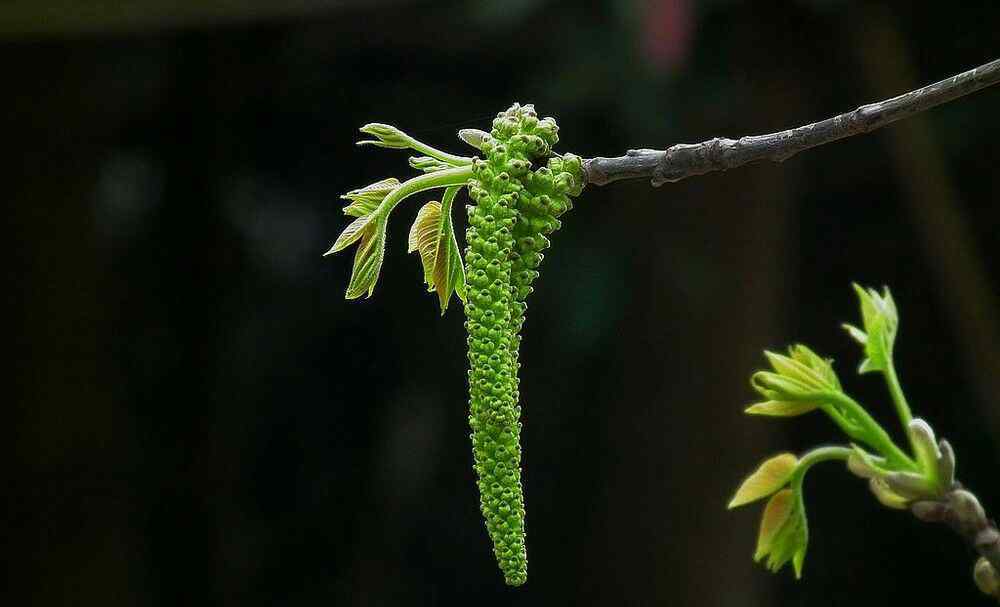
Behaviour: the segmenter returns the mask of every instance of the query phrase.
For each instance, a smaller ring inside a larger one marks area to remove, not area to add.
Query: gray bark
[[[854,110],[821,121],[774,133],[730,139],[718,137],[696,144],[677,144],[665,150],[645,149],[629,150],[625,156],[611,158],[597,157],[584,160],[585,177],[588,184],[603,185],[619,180],[635,178],[650,178],[653,186],[715,171],[723,171],[754,162],[765,161],[781,162],[802,151],[851,136],[869,132],[1000,82],[1000,58],[978,67],[916,90],[885,100],[861,106]]]

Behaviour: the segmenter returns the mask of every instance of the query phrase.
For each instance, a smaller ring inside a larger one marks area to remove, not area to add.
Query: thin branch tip
[[[665,150],[647,149],[629,149],[624,156],[610,158],[598,157],[583,160],[583,169],[587,184],[604,185],[625,179],[648,178],[654,187],[710,172],[723,171],[751,163],[764,161],[781,162],[803,151],[855,135],[867,133],[990,86],[1000,83],[1000,58],[988,63],[929,85],[886,100],[868,104],[821,121],[774,133],[742,137],[737,140],[719,137],[695,144],[676,144]]]

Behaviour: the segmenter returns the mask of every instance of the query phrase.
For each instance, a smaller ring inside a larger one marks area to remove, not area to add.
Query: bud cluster
[[[509,585],[521,585],[526,579],[523,494],[520,479],[520,413],[518,386],[518,349],[526,299],[542,259],[541,251],[550,245],[546,236],[560,227],[557,217],[572,207],[568,196],[578,194],[582,186],[580,159],[574,156],[548,158],[548,165],[534,170],[535,163],[549,156],[558,139],[556,122],[551,118],[538,119],[533,106],[516,104],[496,117],[490,133],[466,129],[459,136],[482,152],[485,159],[474,159],[468,188],[472,203],[468,208],[466,263],[467,297],[466,308],[470,371],[470,424],[483,513],[496,557]]]

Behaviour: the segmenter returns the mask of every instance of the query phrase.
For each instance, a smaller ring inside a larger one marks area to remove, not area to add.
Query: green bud
[[[948,515],[948,506],[941,501],[925,500],[923,501],[917,501],[910,504],[910,509],[913,515],[918,519],[924,522],[933,523],[937,523],[945,521]]]
[[[760,371],[751,376],[751,385],[756,391],[769,400],[788,401],[798,401],[814,399],[817,395],[817,391],[799,380],[776,373]]]
[[[939,466],[939,461],[942,455],[937,444],[933,429],[923,420],[918,418],[912,420],[908,425],[907,430],[919,464],[927,480],[937,485]]]
[[[1000,576],[986,558],[980,557],[977,561],[974,567],[974,577],[976,585],[982,593],[993,596],[1000,596]]]
[[[959,489],[948,494],[948,502],[950,507],[954,513],[956,518],[961,524],[973,527],[981,521],[986,520],[985,513],[977,498],[971,493],[965,490]]]
[[[888,488],[894,493],[908,500],[919,500],[933,499],[938,495],[935,486],[925,476],[909,472],[899,471],[894,471],[883,476],[884,480]]]
[[[949,442],[942,439],[939,443],[939,448],[941,456],[938,462],[938,477],[940,485],[947,491],[955,485],[955,466],[956,464],[954,452]]]
[[[889,485],[886,479],[880,478],[871,478],[869,481],[869,487],[871,491],[882,505],[894,509],[906,509],[909,503],[909,500],[895,492]]]
[[[461,129],[458,133],[459,138],[464,142],[476,149],[481,150],[484,142],[491,138],[490,134],[484,131],[477,129]]]
[[[363,140],[356,143],[360,146],[365,145],[374,145],[380,147],[396,149],[405,149],[411,147],[411,143],[412,139],[399,129],[391,125],[376,123],[369,123],[358,129],[364,133],[370,135],[376,138],[375,140]]]

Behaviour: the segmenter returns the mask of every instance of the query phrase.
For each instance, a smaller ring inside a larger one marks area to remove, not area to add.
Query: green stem
[[[456,167],[467,166],[472,164],[473,158],[454,155],[437,149],[415,139],[407,135],[408,143],[413,150],[423,153],[431,157]]]
[[[381,204],[379,210],[386,215],[400,202],[409,196],[431,189],[455,186],[462,186],[466,184],[473,174],[471,165],[442,170],[415,177],[404,182],[387,196]]]
[[[851,429],[838,422],[848,435],[873,447],[893,465],[899,468],[915,471],[919,470],[917,464],[903,451],[894,443],[886,431],[867,412],[862,406],[847,395],[841,392],[831,392],[826,395],[828,400],[841,406],[850,414],[851,420],[858,425],[860,429]]]
[[[889,391],[894,404],[897,415],[903,426],[904,433],[909,437],[909,425],[912,420],[912,414],[904,394],[893,363],[890,355],[883,374]],[[910,440],[911,448],[915,448]]]
[[[442,196],[441,203],[441,211],[442,217],[450,217],[450,210],[455,197],[460,189],[460,186],[451,186],[447,188]]]
[[[800,458],[792,475],[790,482],[791,487],[797,494],[801,496],[801,489],[805,474],[810,468],[816,464],[824,461],[837,460],[846,461],[854,451],[848,447],[838,446],[827,446],[817,448],[808,452]]]

